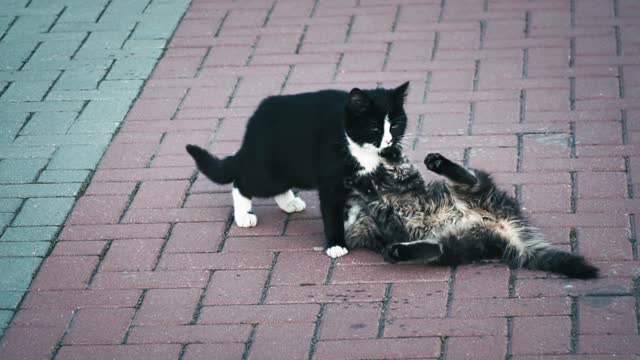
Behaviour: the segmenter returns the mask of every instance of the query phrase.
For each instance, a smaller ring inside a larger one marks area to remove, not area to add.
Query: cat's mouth
[[[385,139],[381,140],[379,145],[372,143],[367,143],[359,144],[354,141],[347,135],[348,142],[350,146],[354,146],[355,148],[359,148],[359,150],[372,155],[378,155],[387,149],[393,147],[395,143],[393,139],[389,141],[385,141]]]
[[[367,151],[368,152],[378,154],[387,148],[392,146],[393,144],[394,143],[387,144],[389,145],[382,144],[378,147],[372,144],[367,143],[361,146],[363,150]]]
[[[379,147],[375,148],[375,150],[379,153],[380,153],[385,150],[393,146],[394,142],[392,141],[391,141],[384,143],[386,142],[381,143]]]

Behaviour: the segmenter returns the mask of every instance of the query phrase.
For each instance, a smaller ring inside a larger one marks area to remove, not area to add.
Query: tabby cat
[[[413,260],[442,265],[454,265],[470,263],[477,260],[498,258],[513,268],[537,269],[562,274],[568,277],[585,279],[598,277],[598,269],[587,262],[583,257],[553,248],[546,242],[538,231],[529,225],[516,199],[497,187],[489,174],[480,170],[465,168],[436,153],[428,154],[424,161],[428,169],[445,177],[447,181],[438,179],[426,184],[418,170],[409,160],[398,152],[395,157],[387,158],[376,171],[364,176],[349,177],[345,185],[353,190],[347,202],[345,213],[345,233],[346,243],[350,248],[365,247],[381,252],[385,260],[392,263]]]

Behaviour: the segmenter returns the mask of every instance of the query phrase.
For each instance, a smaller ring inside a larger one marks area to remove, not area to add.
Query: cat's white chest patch
[[[363,146],[357,144],[347,137],[349,150],[352,156],[358,161],[359,165],[363,168],[359,172],[360,175],[370,173],[374,171],[378,166],[382,162],[378,153],[379,149],[370,144],[366,144]]]

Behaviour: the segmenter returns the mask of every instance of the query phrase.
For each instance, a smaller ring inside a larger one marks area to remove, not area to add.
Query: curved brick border
[[[4,4],[0,21],[0,170],[0,336],[10,320],[42,261],[49,251],[77,198],[85,189],[101,157],[159,58],[188,4],[188,0],[167,2],[154,0],[66,2],[67,1],[20,1]]]
[[[636,31],[640,23],[640,8],[631,1],[372,0],[242,1],[194,0],[167,50],[101,162],[84,196],[77,202],[51,255],[47,258],[1,343],[0,357],[87,358],[96,353],[108,358],[230,358],[234,359],[437,358],[527,358],[545,355],[567,358],[632,358],[639,352],[638,315],[637,203],[640,66]],[[569,281],[537,272],[515,271],[493,264],[460,267],[456,269],[383,264],[379,256],[362,250],[333,262],[313,248],[322,244],[320,215],[314,193],[302,193],[309,206],[304,213],[286,216],[268,199],[255,206],[261,225],[249,230],[231,226],[228,190],[199,177],[183,148],[186,142],[201,144],[222,155],[236,150],[248,116],[264,95],[333,87],[392,85],[412,79],[409,105],[412,155],[417,161],[434,149],[456,160],[493,171],[501,184],[519,196],[532,219],[556,245],[583,254],[602,266],[603,279],[587,282]]]

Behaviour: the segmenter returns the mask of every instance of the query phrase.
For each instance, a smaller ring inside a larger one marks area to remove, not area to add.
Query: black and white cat
[[[475,169],[469,170],[436,153],[429,154],[424,161],[428,169],[445,177],[447,181],[437,179],[426,185],[418,169],[397,151],[395,158],[389,156],[376,171],[364,176],[358,176],[347,179],[347,187],[354,190],[347,202],[345,216],[345,237],[348,248],[365,247],[381,252],[387,262],[415,260],[442,265],[466,264],[477,260],[498,258],[512,267],[543,270],[563,274],[569,277],[586,279],[598,277],[598,269],[587,262],[583,257],[553,248],[546,242],[538,231],[529,225],[516,199],[497,187],[488,173]]]
[[[326,239],[326,252],[332,259],[349,253],[344,238],[343,216],[345,201],[348,193],[344,185],[344,178],[356,174],[364,175],[373,171],[380,165],[383,153],[399,146],[406,127],[406,115],[403,107],[409,83],[407,82],[394,89],[362,90],[355,88],[349,92],[330,90],[299,94],[268,97],[262,101],[248,122],[242,145],[238,153],[220,160],[200,147],[188,144],[186,149],[196,162],[199,170],[214,182],[224,184],[233,182],[234,220],[239,227],[251,227],[257,225],[257,217],[252,212],[252,197],[273,197],[280,208],[287,213],[303,211],[306,205],[303,200],[295,196],[291,189],[318,189]]]

